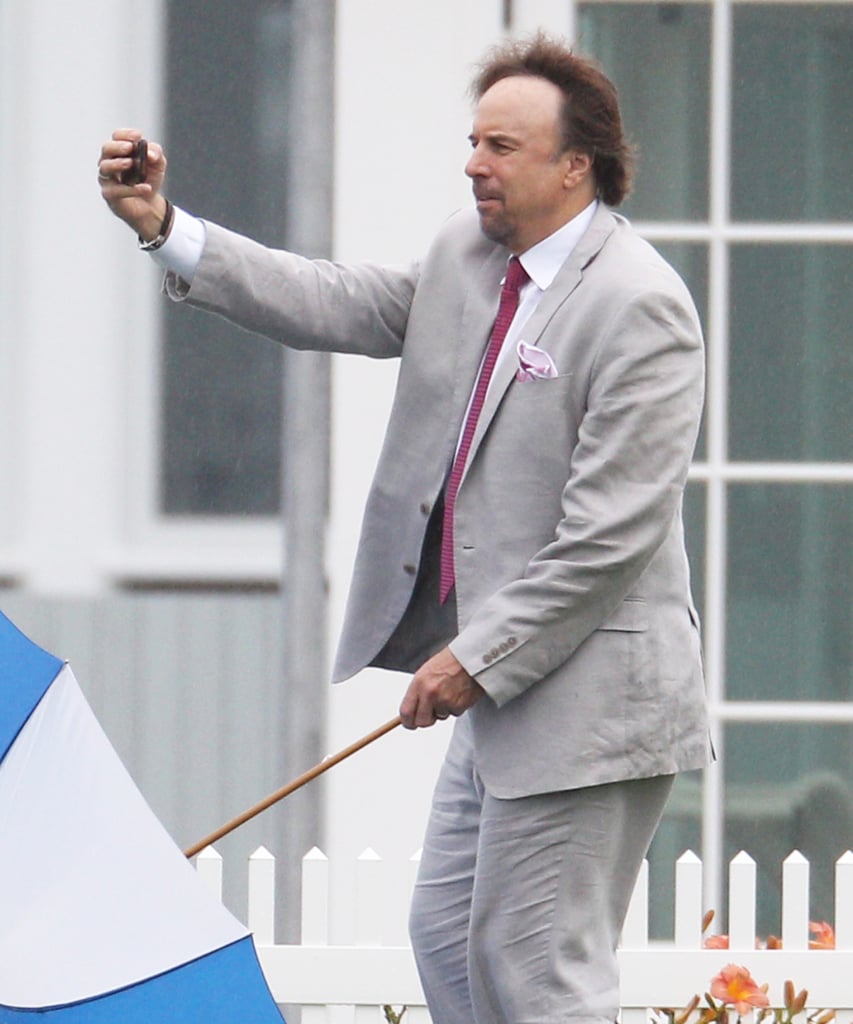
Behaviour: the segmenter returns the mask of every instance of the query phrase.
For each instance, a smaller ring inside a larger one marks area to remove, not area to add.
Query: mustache
[[[475,184],[472,188],[473,195],[477,201],[490,200],[501,200],[503,197],[499,191],[489,189]]]

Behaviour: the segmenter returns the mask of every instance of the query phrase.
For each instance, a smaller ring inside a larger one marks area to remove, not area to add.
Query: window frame
[[[728,490],[733,483],[853,484],[853,462],[786,462],[732,461],[728,457],[729,293],[730,258],[733,246],[745,243],[803,245],[812,244],[853,246],[853,222],[733,222],[730,208],[733,11],[736,4],[778,4],[781,0],[707,0],[711,8],[710,71],[709,215],[707,223],[679,221],[636,221],[634,227],[651,242],[698,242],[708,246],[707,390],[704,457],[692,465],[688,479],[705,485],[704,592],[703,636],[707,693],[712,735],[720,764],[703,774],[701,826],[706,906],[721,907],[727,867],[723,862],[725,789],[723,765],[725,726],[732,722],[772,723],[777,722],[853,724],[853,704],[815,701],[732,701],[726,695],[727,512]],[[573,24],[578,24],[579,0],[571,0]],[[583,6],[594,6],[611,0],[584,0]],[[850,0],[828,0],[832,4],[850,4]],[[655,0],[627,0],[640,5]]]

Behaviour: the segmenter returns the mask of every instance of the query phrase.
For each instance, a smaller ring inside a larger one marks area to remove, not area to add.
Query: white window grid
[[[711,728],[720,764],[705,773],[702,801],[702,857],[705,868],[705,906],[721,906],[724,887],[724,774],[722,770],[725,724],[733,722],[771,723],[775,722],[853,724],[853,703],[808,701],[733,701],[726,698],[727,498],[730,483],[770,483],[830,485],[853,485],[853,462],[804,462],[730,461],[728,454],[729,261],[733,245],[740,243],[853,246],[853,222],[773,223],[732,222],[730,209],[732,37],[734,4],[776,3],[780,0],[709,0],[711,11],[710,197],[708,222],[635,222],[637,231],[652,242],[698,242],[708,246],[708,296],[706,458],[693,464],[688,479],[705,483],[705,534],[704,653]],[[579,2],[570,2],[569,24],[574,38]],[[606,3],[610,0],[584,0],[584,4]],[[850,3],[850,0],[828,0],[832,3]]]

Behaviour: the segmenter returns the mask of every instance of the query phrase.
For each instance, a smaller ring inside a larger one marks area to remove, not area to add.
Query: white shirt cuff
[[[168,237],[161,247],[150,254],[152,259],[163,269],[175,273],[185,281],[191,284],[206,241],[206,227],[203,221],[175,206],[174,211],[174,221]]]

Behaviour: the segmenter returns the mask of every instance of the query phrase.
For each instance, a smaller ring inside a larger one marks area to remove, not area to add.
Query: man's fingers
[[[450,713],[446,708],[436,706],[431,698],[413,682],[400,706],[400,715],[403,726],[408,729],[429,728],[438,721],[446,719]]]
[[[133,162],[132,156],[134,143],[128,139],[117,139],[114,132],[114,138],[103,144],[98,165],[98,180],[103,185],[113,183],[120,185],[119,176],[129,169]]]
[[[113,181],[118,184],[120,174],[130,168],[133,160],[129,159],[108,158],[100,161],[98,165],[98,177],[101,182]]]
[[[399,710],[402,725],[407,729],[414,729],[417,727],[415,723],[418,702],[411,685],[408,690],[401,703]]]
[[[101,154],[101,159],[107,159],[129,157],[132,155],[136,140],[128,139],[117,139],[114,134],[112,139],[108,140],[102,145]]]
[[[142,133],[139,129],[133,128],[121,128],[113,131],[112,135],[112,139],[116,141],[134,143],[142,137]]]

